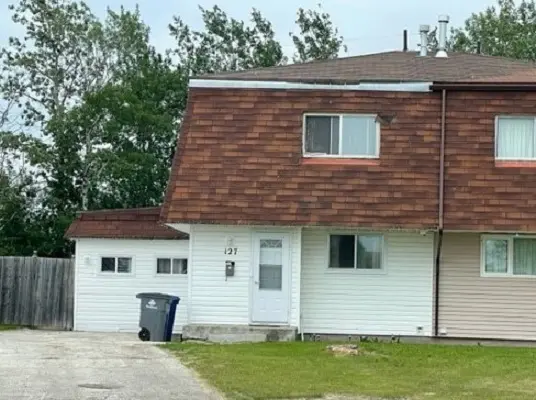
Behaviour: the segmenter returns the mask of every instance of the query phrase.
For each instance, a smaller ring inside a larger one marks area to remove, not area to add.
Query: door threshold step
[[[183,327],[182,334],[183,340],[198,340],[223,343],[254,342],[294,341],[296,339],[297,331],[296,327],[286,326],[260,325],[231,325],[223,324],[219,325],[213,324],[188,324]]]

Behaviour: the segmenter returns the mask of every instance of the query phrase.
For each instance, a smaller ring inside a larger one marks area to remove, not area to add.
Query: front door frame
[[[291,304],[292,290],[292,259],[291,242],[292,234],[291,232],[277,231],[254,231],[252,234],[252,247],[250,269],[249,311],[249,321],[250,325],[262,325],[285,326],[290,326],[292,302]],[[255,321],[253,316],[255,304],[255,292],[258,288],[255,282],[255,269],[258,268],[258,264],[260,253],[259,241],[262,237],[271,238],[283,238],[283,246],[287,245],[287,256],[282,260],[287,262],[286,277],[281,278],[287,283],[287,310],[286,321],[276,322],[263,322]]]

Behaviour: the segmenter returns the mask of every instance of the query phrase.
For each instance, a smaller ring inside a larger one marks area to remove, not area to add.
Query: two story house
[[[185,335],[231,327],[284,327],[303,334],[431,336],[536,340],[536,69],[532,63],[474,54],[425,54],[395,51],[384,53],[200,77],[190,81],[188,105],[159,222],[189,235],[187,281],[182,328]]]
[[[306,333],[410,335],[527,339],[536,339],[536,239],[529,234],[536,232],[536,117],[536,70],[533,64],[474,54],[420,55],[413,52],[393,52],[209,76],[191,80],[187,111],[160,220],[179,229],[189,226],[190,242],[189,324],[286,324]]]

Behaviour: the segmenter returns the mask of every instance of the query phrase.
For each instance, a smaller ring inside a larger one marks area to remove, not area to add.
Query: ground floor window
[[[157,275],[186,275],[188,270],[188,264],[187,259],[183,258],[157,258],[156,271]]]
[[[508,235],[484,235],[482,239],[481,269],[484,276],[536,276],[536,237],[532,237]]]
[[[110,257],[106,256],[101,258],[101,272],[106,273],[111,273],[130,274],[132,271],[132,257]]]
[[[383,248],[383,236],[378,234],[329,234],[329,268],[359,269],[360,270],[381,270],[383,262],[382,258]]]

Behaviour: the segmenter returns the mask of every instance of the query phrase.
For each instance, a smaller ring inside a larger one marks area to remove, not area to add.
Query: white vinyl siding
[[[250,321],[250,302],[252,277],[253,243],[253,235],[259,231],[290,233],[291,280],[290,321],[290,326],[299,326],[300,232],[299,228],[269,228],[245,226],[201,225],[191,225],[191,258],[189,262],[189,271],[191,282],[191,295],[189,315],[191,324],[227,324],[248,325]],[[235,271],[234,276],[225,278],[225,261],[235,261]],[[233,252],[228,252],[229,243],[232,243]]]
[[[433,262],[434,246],[434,234],[402,233],[384,232],[384,274],[368,274],[356,269],[330,269],[326,244],[330,230],[317,228],[305,228],[302,233],[302,330],[306,333],[381,335],[432,335]],[[350,235],[356,231],[348,231]]]
[[[449,337],[457,337],[522,340],[536,340],[536,280],[522,276],[497,277],[491,278],[481,276],[481,235],[477,233],[445,233],[443,239],[439,294],[439,326]]]
[[[76,244],[75,322],[75,330],[83,331],[138,332],[140,300],[135,297],[139,292],[161,292],[179,296],[180,300],[175,321],[174,331],[179,333],[186,322],[187,298],[188,283],[186,275],[156,275],[156,261],[158,257],[179,258],[188,258],[188,240],[132,240],[110,239],[77,239]],[[111,273],[101,272],[101,258],[110,255],[128,256],[132,258],[132,273]]]

